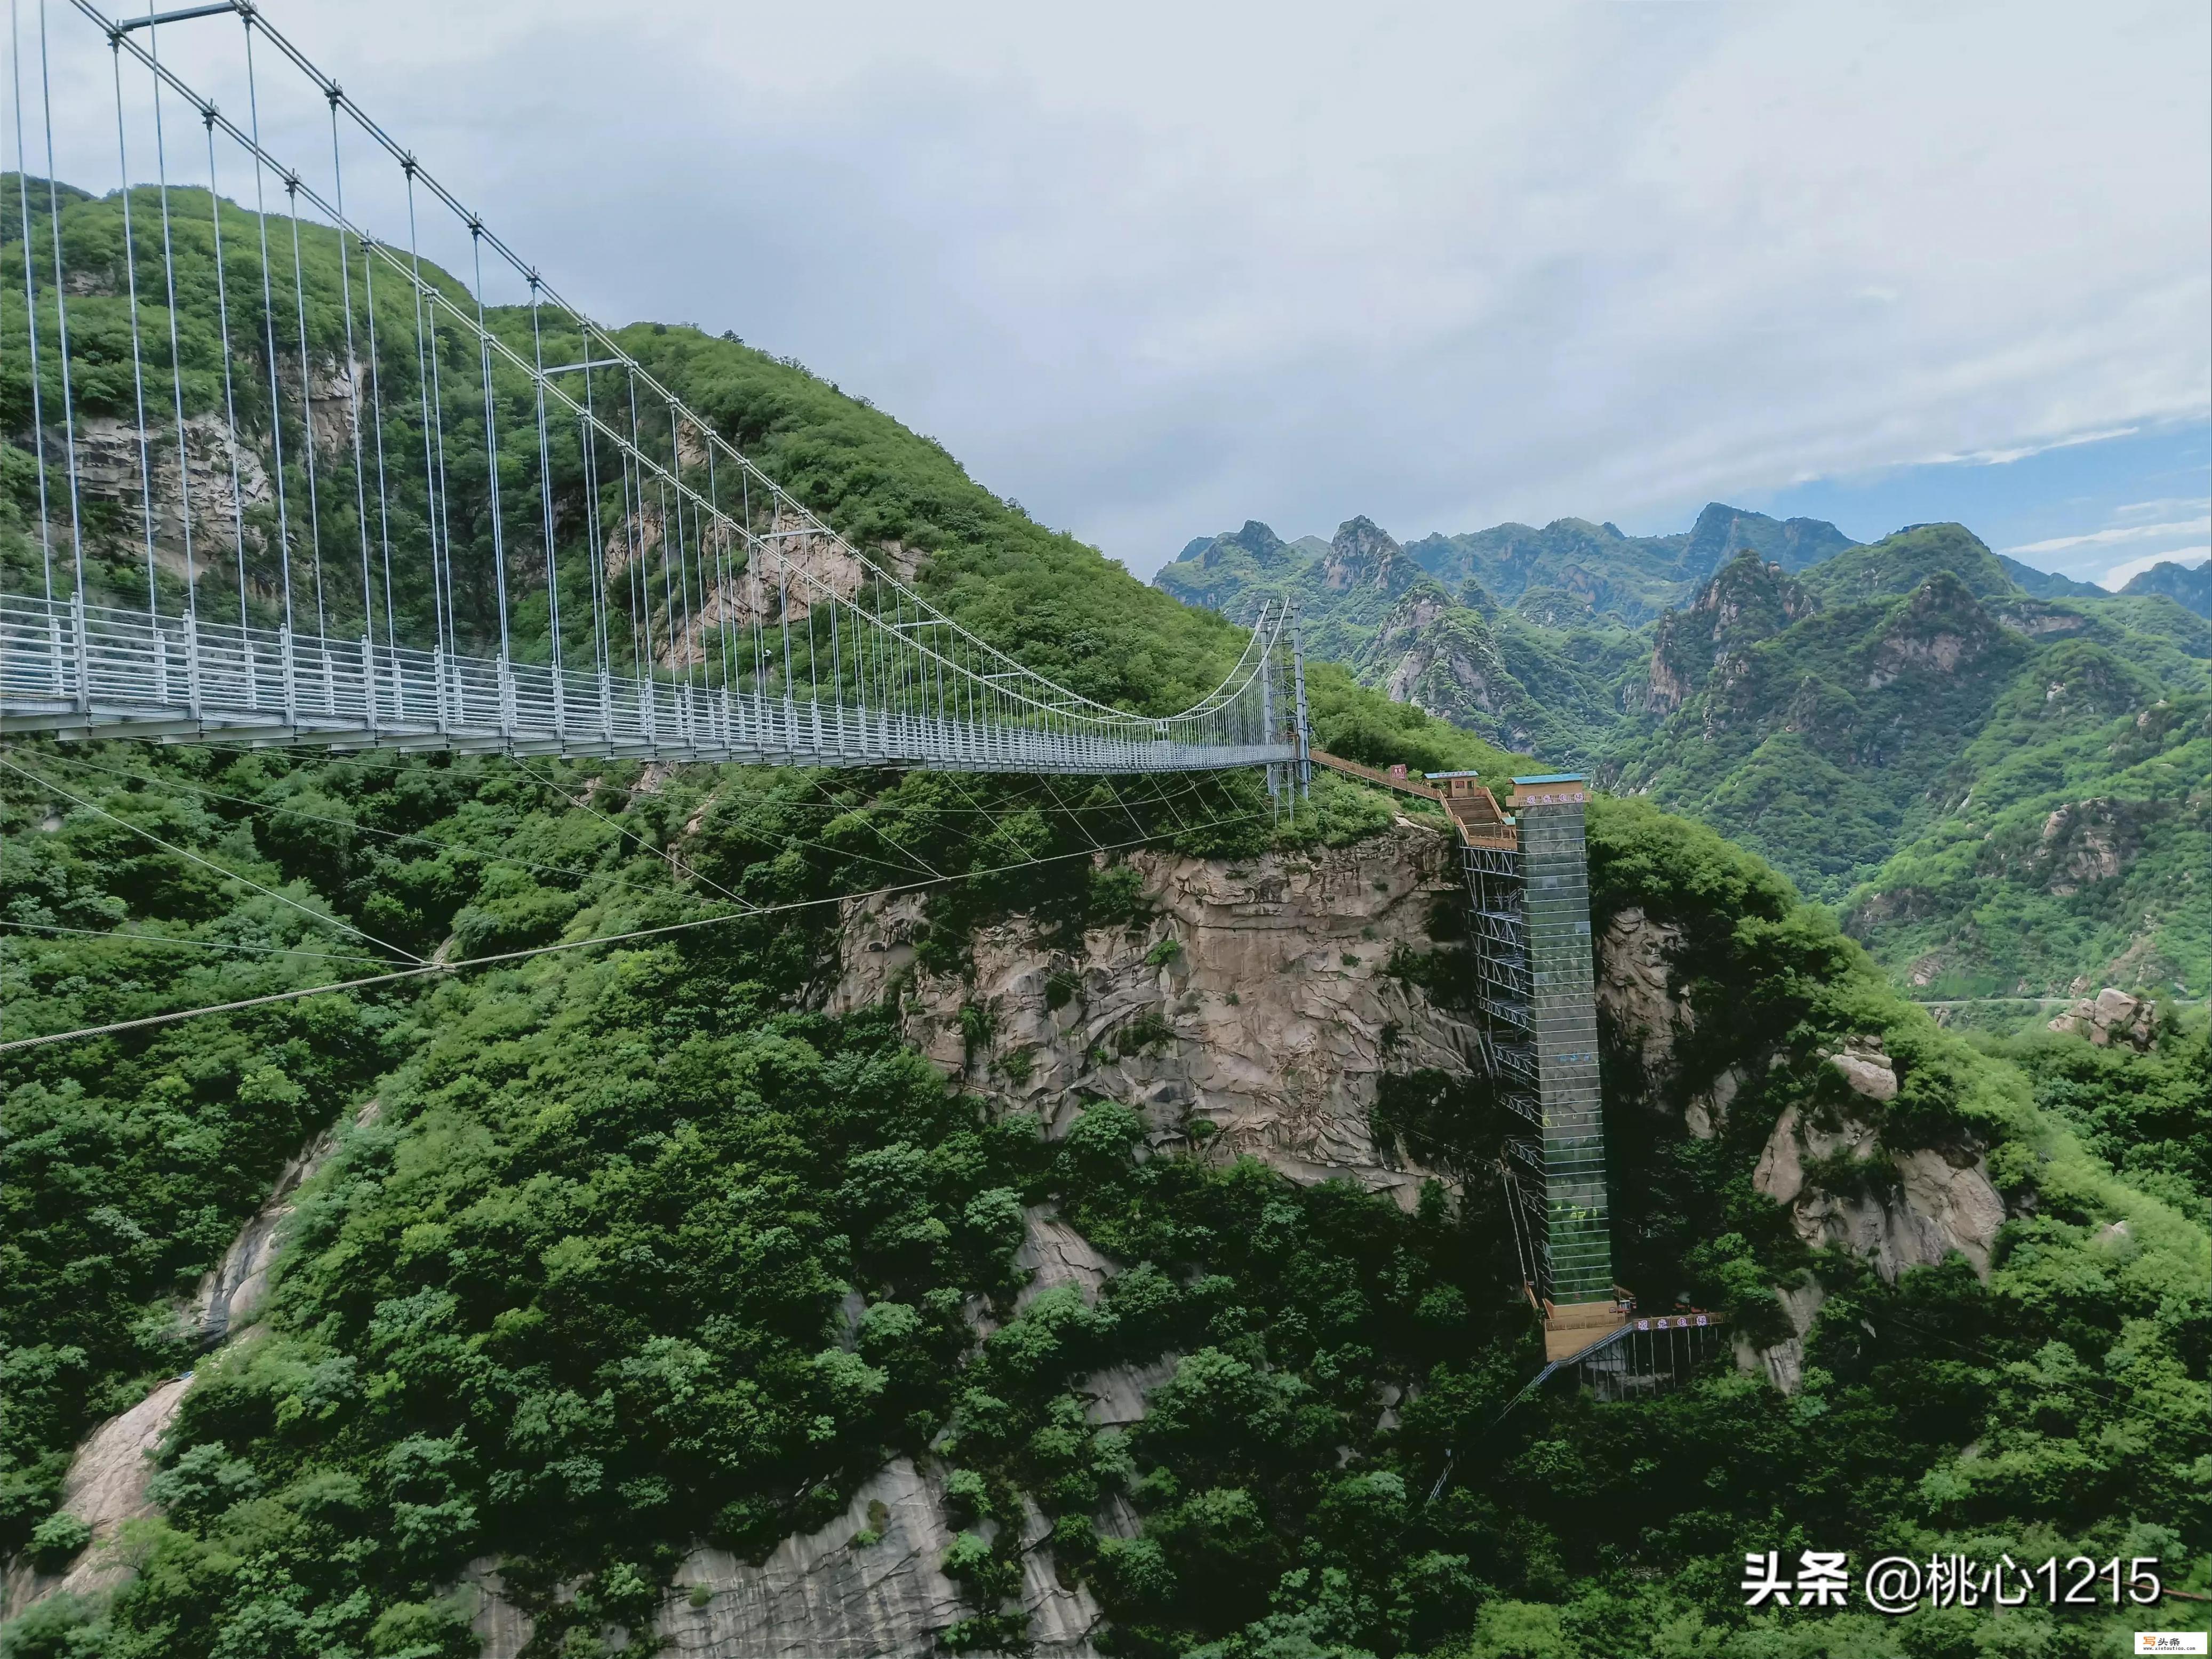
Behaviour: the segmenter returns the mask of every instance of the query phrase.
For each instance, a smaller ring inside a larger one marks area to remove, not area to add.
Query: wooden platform
[[[1550,1306],[1545,1320],[1546,1357],[1548,1363],[1566,1359],[1632,1322],[1631,1316],[1616,1300],[1607,1302]]]

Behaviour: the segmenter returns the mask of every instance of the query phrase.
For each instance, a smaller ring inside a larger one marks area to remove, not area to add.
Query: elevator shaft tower
[[[1485,1063],[1502,1099],[1536,1131],[1511,1143],[1508,1174],[1530,1239],[1531,1291],[1545,1314],[1547,1353],[1562,1359],[1601,1340],[1626,1323],[1629,1310],[1613,1281],[1597,1039],[1586,836],[1587,781],[1579,775],[1553,774],[1515,777],[1504,805],[1474,773],[1429,775],[1460,832],[1485,1032]]]

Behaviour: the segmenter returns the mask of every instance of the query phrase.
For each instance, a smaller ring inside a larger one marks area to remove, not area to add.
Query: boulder
[[[2051,1030],[2082,1035],[2099,1048],[2122,1042],[2141,1053],[2154,1046],[2157,1018],[2155,1004],[2112,987],[2106,987],[2093,999],[2079,999],[2047,1024]]]
[[[1855,1036],[1847,1038],[1842,1049],[1825,1056],[1855,1092],[1876,1102],[1887,1102],[1896,1097],[1899,1084],[1892,1061],[1886,1054],[1882,1040],[1879,1036]]]

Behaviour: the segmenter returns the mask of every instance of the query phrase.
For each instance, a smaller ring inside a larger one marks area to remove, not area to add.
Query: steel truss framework
[[[1611,1303],[1614,1295],[1597,1045],[1583,803],[1579,799],[1522,804],[1514,847],[1468,843],[1462,851],[1469,895],[1480,1005],[1488,1028],[1484,1058],[1501,1097],[1535,1133],[1510,1141],[1508,1174],[1534,1234],[1534,1291],[1545,1302],[1565,1305]]]

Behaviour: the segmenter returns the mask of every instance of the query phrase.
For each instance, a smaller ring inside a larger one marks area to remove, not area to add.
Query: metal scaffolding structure
[[[1429,774],[1429,782],[1459,829],[1480,1009],[1485,1024],[1484,1060],[1498,1097],[1535,1131],[1509,1144],[1507,1175],[1531,1241],[1528,1290],[1545,1314],[1549,1357],[1559,1360],[1623,1328],[1630,1307],[1613,1282],[1597,1041],[1585,827],[1587,782],[1577,774],[1517,776],[1503,806],[1474,773]]]

